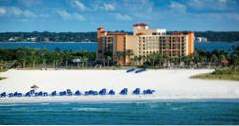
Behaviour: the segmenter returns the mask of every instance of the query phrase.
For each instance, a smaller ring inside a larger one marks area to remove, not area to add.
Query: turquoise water
[[[0,48],[29,48],[44,49],[53,50],[57,49],[64,50],[81,51],[92,51],[92,52],[96,51],[97,45],[97,43],[82,43],[72,42],[64,43],[60,42],[54,43],[53,42],[47,43],[39,43],[19,42],[13,43],[15,42],[0,42]],[[216,49],[228,51],[232,50],[232,48],[239,45],[239,43],[237,42],[233,43],[223,42],[215,42],[201,43],[197,43],[196,41],[195,46],[195,48],[200,49],[207,51],[211,51]]]
[[[160,101],[150,102],[152,101],[139,102],[99,103],[46,103],[24,104],[0,104],[0,124],[239,124],[239,101],[235,100],[217,101],[218,100],[204,101],[200,100],[198,101]]]

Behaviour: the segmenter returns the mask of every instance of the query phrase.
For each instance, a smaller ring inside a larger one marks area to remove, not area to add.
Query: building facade
[[[133,63],[132,58],[136,56],[139,57],[146,57],[153,53],[159,53],[164,56],[173,57],[177,57],[188,56],[193,55],[194,51],[194,32],[176,32],[168,34],[166,33],[166,29],[151,29],[143,23],[133,25],[133,35],[128,35],[127,33],[117,32],[106,32],[103,27],[98,28],[97,31],[98,48],[97,51],[97,60],[105,62],[109,56],[112,57],[113,61],[117,62],[117,64],[122,65],[129,65]]]

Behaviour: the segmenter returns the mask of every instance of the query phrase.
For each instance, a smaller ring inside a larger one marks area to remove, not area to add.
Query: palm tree
[[[133,57],[134,65],[138,65],[138,56],[135,56]]]
[[[215,66],[218,62],[218,58],[214,53],[211,58],[211,61]]]
[[[112,57],[111,56],[107,56],[107,66],[109,66],[109,64],[112,59]]]
[[[119,64],[121,59],[123,58],[123,63],[124,61],[125,53],[121,51],[117,51],[116,53],[117,63],[119,65],[121,64]]]
[[[126,60],[131,60],[131,56],[134,55],[133,50],[129,49],[127,49],[125,55],[126,55]],[[130,62],[132,62],[130,61]],[[131,63],[130,64],[131,64]]]

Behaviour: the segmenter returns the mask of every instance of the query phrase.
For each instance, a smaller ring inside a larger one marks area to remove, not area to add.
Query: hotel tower
[[[130,35],[124,32],[108,32],[102,27],[97,28],[97,39],[98,43],[97,56],[97,60],[102,62],[106,61],[108,56],[112,57],[113,61],[117,62],[117,64],[122,65],[130,65],[134,61],[131,61],[132,57],[146,57],[150,54],[155,53],[159,53],[164,56],[166,55],[170,57],[176,57],[189,56],[194,53],[194,32],[173,32],[169,34],[166,33],[166,29],[150,29],[146,23],[133,24],[133,35]]]

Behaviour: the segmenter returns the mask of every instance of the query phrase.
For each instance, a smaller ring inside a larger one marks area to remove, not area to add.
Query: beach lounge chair
[[[146,68],[143,68],[136,70],[135,73],[138,73],[146,71]]]
[[[39,94],[40,93],[36,92],[35,91],[34,96],[39,96]]]
[[[1,97],[6,97],[6,92],[2,92],[4,93],[1,93]]]
[[[19,92],[14,92],[13,96],[16,97],[17,97],[18,93]]]
[[[9,92],[8,97],[14,97],[14,93],[10,93]]]
[[[69,89],[66,90],[68,96],[71,96],[73,94],[71,90]]]
[[[152,94],[156,91],[155,90],[147,89],[148,90],[144,90],[143,93],[144,94]]]
[[[57,94],[56,90],[55,92],[54,90],[51,94],[51,96],[56,96]]]
[[[140,88],[136,88],[133,92],[134,95],[136,95],[140,94]]]
[[[131,68],[126,71],[127,73],[131,72],[135,70],[135,68]]]
[[[90,91],[86,91],[85,94],[86,95],[98,95],[98,92],[97,91],[89,90]]]
[[[66,96],[67,92],[65,91],[63,91],[58,93],[60,94],[58,95],[62,96]]]
[[[30,92],[29,90],[30,94],[34,94],[35,92],[35,90],[30,90]]]
[[[128,91],[128,90],[129,89],[125,88],[121,90],[120,95],[127,95]]]
[[[22,93],[14,92],[13,96],[16,97],[21,97],[22,95]]]
[[[38,94],[38,96],[43,96],[43,92],[41,90]]]
[[[135,73],[138,73],[146,71],[146,68],[141,68],[137,70],[136,69]]]
[[[80,96],[81,94],[81,93],[78,89],[75,93],[76,96]]]
[[[18,97],[22,97],[23,96],[22,93],[18,93],[17,96]]]
[[[24,95],[27,97],[31,97],[31,93],[29,92],[28,92]]]
[[[99,95],[106,95],[106,89],[105,88],[99,91]]]
[[[47,92],[43,92],[43,96],[48,96],[48,93]]]
[[[111,90],[109,91],[109,95],[115,95],[115,91]]]

